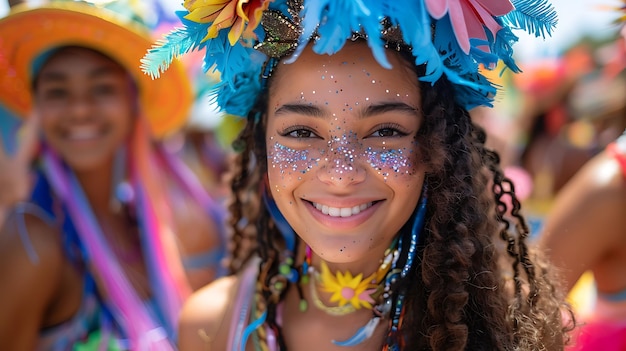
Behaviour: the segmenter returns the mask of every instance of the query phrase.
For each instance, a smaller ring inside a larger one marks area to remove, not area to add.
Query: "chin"
[[[369,238],[361,238],[354,236],[341,236],[343,237],[328,238],[315,240],[314,244],[310,245],[314,252],[319,253],[325,253],[322,257],[330,262],[341,263],[351,262],[367,254],[370,249],[370,242]]]
[[[112,158],[112,154],[111,156],[99,155],[78,155],[74,154],[72,155],[62,155],[64,162],[75,172],[86,172],[98,170],[109,165],[109,162]]]

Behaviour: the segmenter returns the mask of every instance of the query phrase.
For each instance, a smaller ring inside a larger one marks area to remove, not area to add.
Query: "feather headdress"
[[[491,106],[497,87],[480,74],[479,66],[493,70],[500,59],[513,72],[520,72],[514,61],[512,46],[518,39],[511,30],[521,29],[542,37],[550,34],[556,24],[556,12],[547,0],[313,0],[184,0],[186,10],[178,13],[184,25],[162,38],[142,59],[142,70],[154,78],[164,72],[175,58],[193,50],[205,50],[204,69],[220,73],[221,81],[211,93],[221,110],[239,116],[247,116],[262,88],[261,77],[269,57],[285,58],[290,62],[295,61],[306,45],[311,45],[317,54],[332,54],[340,51],[346,41],[356,36],[366,39],[377,61],[384,67],[390,67],[385,52],[386,48],[401,45],[411,49],[417,65],[425,65],[426,73],[420,80],[433,83],[444,75],[455,85],[457,103],[468,109],[482,105]]]

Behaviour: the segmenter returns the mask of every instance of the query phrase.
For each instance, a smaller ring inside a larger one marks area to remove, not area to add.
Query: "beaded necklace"
[[[309,285],[313,301],[315,306],[329,314],[336,316],[346,315],[362,308],[373,309],[377,299],[382,294],[384,278],[390,271],[392,258],[398,256],[397,243],[398,240],[394,240],[391,245],[386,251],[380,265],[377,270],[368,277],[364,278],[362,273],[355,276],[350,272],[341,272],[331,273],[325,261],[321,261],[320,271],[317,271],[311,264],[311,249],[307,245],[306,250],[305,265],[309,269],[304,273],[314,277],[313,282]],[[327,306],[318,298],[317,290],[332,293],[330,302],[337,302],[337,306]]]

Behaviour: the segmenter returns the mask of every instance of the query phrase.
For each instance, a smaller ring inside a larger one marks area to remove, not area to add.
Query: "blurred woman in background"
[[[107,348],[117,350],[174,350],[179,307],[189,293],[219,275],[224,242],[221,211],[185,166],[162,149],[157,140],[170,134],[185,122],[192,99],[188,78],[176,62],[162,81],[153,82],[139,70],[139,61],[152,42],[148,29],[137,22],[127,3],[111,2],[104,8],[80,2],[58,1],[32,8],[25,6],[14,8],[10,15],[0,20],[0,100],[21,116],[37,119],[41,135],[34,171],[35,177],[31,198],[14,206],[0,233],[0,338],[4,348],[12,350],[54,350]],[[28,168],[28,162],[17,162],[18,168]],[[4,168],[2,172],[19,171]]]

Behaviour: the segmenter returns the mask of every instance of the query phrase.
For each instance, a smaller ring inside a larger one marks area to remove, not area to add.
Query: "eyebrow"
[[[53,72],[45,72],[41,75],[39,79],[49,81],[64,81],[67,77],[67,75],[61,72],[51,71]],[[114,69],[111,67],[102,66],[104,67],[99,67],[89,72],[88,74],[90,78],[96,78],[106,76],[113,73]]]
[[[391,112],[400,112],[407,113],[413,115],[417,113],[417,108],[403,102],[383,102],[381,103],[373,104],[368,106],[361,113],[362,118],[386,113]]]
[[[370,105],[358,113],[359,118],[365,118],[376,115],[392,112],[398,112],[407,113],[412,115],[416,114],[417,108],[403,102],[384,102]],[[283,114],[296,114],[313,117],[321,118],[327,115],[324,109],[311,104],[286,104],[281,106],[275,111],[275,115],[279,116]]]
[[[317,117],[324,117],[325,115],[324,111],[320,108],[314,105],[308,104],[284,104],[275,111],[275,115],[278,116],[285,114],[297,114],[306,116]]]

